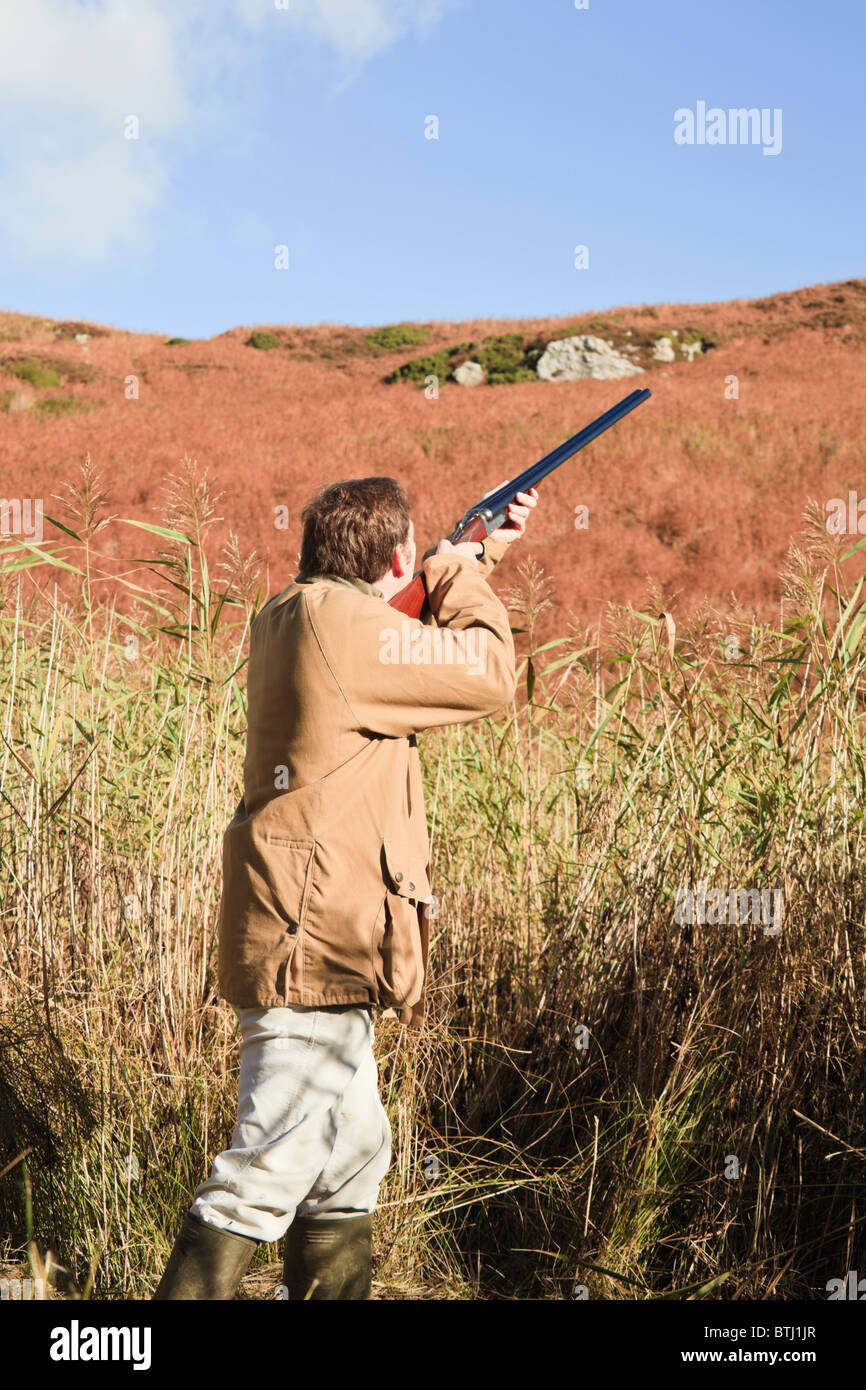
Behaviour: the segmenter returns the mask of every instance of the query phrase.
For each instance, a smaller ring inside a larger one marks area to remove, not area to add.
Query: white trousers
[[[281,1239],[295,1217],[347,1217],[373,1211],[391,1156],[391,1127],[378,1093],[378,1072],[372,1048],[374,1031],[370,1009],[352,1005],[312,1008],[296,1005],[270,1009],[235,1008],[241,1032],[238,1115],[230,1148],[216,1156],[208,1179],[196,1189],[191,1211],[208,1224],[267,1243]]]

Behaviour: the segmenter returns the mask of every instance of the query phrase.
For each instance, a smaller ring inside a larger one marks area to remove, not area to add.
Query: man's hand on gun
[[[517,540],[524,534],[531,509],[537,505],[538,495],[536,488],[531,488],[527,493],[519,492],[507,508],[508,521],[490,535],[488,539],[499,538],[509,543]],[[476,563],[483,552],[483,542],[460,542],[453,544],[446,538],[438,543],[436,554],[453,553],[465,556]]]

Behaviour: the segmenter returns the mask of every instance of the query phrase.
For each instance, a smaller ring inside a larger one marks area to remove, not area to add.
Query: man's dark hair
[[[359,578],[372,585],[390,569],[394,548],[406,543],[409,534],[410,512],[408,500],[401,485],[389,476],[352,480],[343,480],[327,485],[302,508],[303,533],[300,566],[301,574],[328,574],[347,579]]]

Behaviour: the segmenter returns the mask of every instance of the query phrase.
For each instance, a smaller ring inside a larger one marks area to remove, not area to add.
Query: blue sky
[[[632,0],[534,0],[283,0],[156,0],[0,0],[0,307],[192,337],[210,336],[242,323],[361,323],[563,314],[624,303],[729,299],[864,274],[863,67],[866,25],[861,3],[749,0],[714,3]],[[781,151],[767,156],[760,145],[677,145],[674,112],[706,106],[781,109]],[[589,268],[574,268],[574,246],[589,247]],[[288,247],[288,269],[274,268],[276,246]],[[425,139],[425,121],[437,117],[439,139]],[[124,138],[130,115],[139,121],[138,139]]]

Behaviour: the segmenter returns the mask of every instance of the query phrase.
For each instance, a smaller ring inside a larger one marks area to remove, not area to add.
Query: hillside
[[[9,316],[2,322],[2,494],[44,497],[47,511],[90,540],[89,556],[63,530],[45,533],[88,577],[16,555],[0,568],[0,706],[4,710],[0,877],[0,1175],[0,1295],[33,1276],[58,1299],[149,1299],[167,1260],[179,1216],[237,1118],[236,1019],[217,991],[223,835],[243,787],[247,726],[243,640],[252,605],[222,606],[199,572],[161,602],[156,536],[120,524],[85,525],[51,496],[78,485],[88,450],[117,515],[172,523],[181,458],[195,454],[224,494],[209,532],[210,570],[232,526],[239,535],[238,581],[255,578],[249,548],[268,554],[273,592],[294,573],[299,505],[318,483],[336,475],[391,471],[408,482],[425,542],[450,525],[467,500],[535,457],[640,382],[655,396],[549,482],[530,551],[584,618],[594,622],[606,600],[646,602],[646,574],[681,592],[675,613],[730,593],[769,612],[723,660],[715,622],[650,623],[618,613],[599,655],[583,637],[537,661],[505,711],[420,738],[434,895],[424,1029],[411,1038],[394,1017],[376,1016],[376,1066],[395,1145],[375,1216],[374,1297],[389,1300],[583,1300],[827,1301],[866,1268],[861,1133],[866,1091],[864,605],[850,574],[837,585],[843,616],[814,601],[821,558],[790,591],[780,636],[778,572],[808,496],[844,496],[861,482],[863,282],[745,304],[636,308],[578,321],[255,330],[192,344]],[[646,369],[629,380],[533,380],[536,343],[574,329],[610,342]],[[281,1301],[279,1246],[262,1242],[241,1297]],[[393,372],[431,354],[444,365],[438,400]],[[516,383],[465,387],[446,378],[469,362]],[[112,583],[130,612],[93,612]],[[543,636],[564,637],[566,614],[547,610]],[[512,557],[494,579],[504,593],[519,576]],[[71,604],[58,615],[52,585],[65,581]],[[657,351],[674,334],[698,355]],[[591,509],[586,532],[572,524],[577,503]],[[291,512],[289,531],[273,529],[278,505]],[[725,378],[737,376],[740,399],[725,398]]]
[[[208,547],[214,563],[230,529],[238,534],[241,553],[258,552],[268,592],[282,588],[295,574],[301,505],[318,486],[337,477],[391,474],[405,483],[423,547],[451,529],[466,505],[540,456],[638,384],[652,387],[654,399],[550,479],[521,560],[532,554],[553,583],[558,604],[594,626],[607,603],[644,603],[650,580],[681,615],[708,600],[766,616],[778,612],[780,568],[809,496],[825,501],[864,486],[861,447],[865,423],[866,280],[851,280],[750,301],[629,307],[555,319],[424,324],[374,332],[362,328],[258,326],[265,347],[252,347],[249,326],[193,342],[9,313],[0,314],[0,439],[4,496],[43,497],[46,513],[69,519],[53,496],[75,479],[88,452],[109,494],[110,512],[158,523],[184,454],[196,458],[221,496]],[[545,382],[523,369],[514,383],[465,388],[443,378],[435,400],[414,382],[385,380],[407,364],[449,348],[512,335],[505,345],[542,343],[578,332],[603,337],[645,369],[629,382],[594,380]],[[140,554],[140,533],[112,525],[96,539],[109,563]],[[651,346],[661,335],[675,333],[683,343],[701,339],[705,350],[691,360],[657,361]],[[275,507],[288,508],[289,530],[274,529]],[[514,559],[501,572],[500,587],[516,582]],[[575,529],[575,507],[588,507],[588,528]]]

